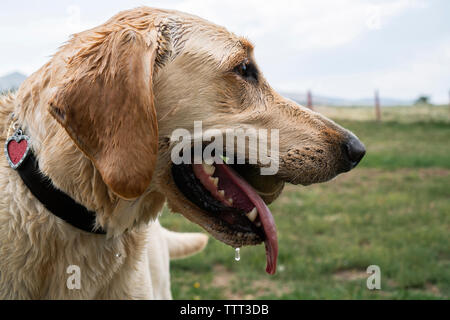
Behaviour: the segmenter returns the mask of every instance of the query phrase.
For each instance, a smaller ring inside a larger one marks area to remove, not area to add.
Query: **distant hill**
[[[0,92],[8,91],[11,90],[18,89],[23,81],[27,78],[26,76],[18,72],[16,72],[0,77]]]
[[[358,99],[348,99],[322,96],[313,94],[313,105],[336,106],[374,106],[374,98]],[[412,105],[413,101],[395,99],[387,98],[380,97],[380,102],[382,106],[397,106]],[[306,94],[289,92],[281,92],[281,95],[294,101],[302,105],[307,105],[307,98]]]
[[[313,105],[336,106],[374,106],[374,98],[358,99],[348,99],[333,97],[322,96],[313,94]],[[21,83],[28,77],[18,72],[15,72],[10,74],[0,77],[0,93],[20,88]],[[281,92],[281,95],[303,105],[307,105],[307,100],[306,93],[285,92]],[[413,101],[385,98],[381,96],[381,106],[395,106],[412,105]]]

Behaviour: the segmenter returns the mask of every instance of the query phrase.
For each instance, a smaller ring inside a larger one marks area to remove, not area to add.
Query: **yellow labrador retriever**
[[[181,257],[203,249],[207,240],[206,236],[195,234],[177,234],[163,229],[156,220],[166,201],[171,209],[201,226],[216,238],[233,247],[265,243],[267,256],[267,273],[275,273],[278,248],[275,221],[266,205],[277,198],[286,182],[305,185],[326,181],[355,167],[364,155],[364,146],[353,134],[320,115],[281,97],[267,83],[254,61],[252,44],[221,27],[194,16],[178,12],[143,7],[119,13],[103,25],[75,35],[39,70],[27,79],[16,94],[0,99],[0,142],[5,144],[5,155],[0,161],[0,299],[133,299],[170,298],[169,257]],[[233,165],[233,159],[211,163],[175,164],[172,152],[177,145],[172,137],[174,130],[181,128],[193,133],[196,121],[202,121],[203,130],[214,129],[224,135],[228,129],[278,129],[279,142],[275,161],[278,169],[274,175],[262,175],[263,162],[246,162],[250,149],[238,154],[246,164]]]

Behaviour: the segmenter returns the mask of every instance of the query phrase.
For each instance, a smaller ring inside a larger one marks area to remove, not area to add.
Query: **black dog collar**
[[[63,192],[55,188],[49,178],[43,175],[39,168],[37,160],[31,150],[29,143],[29,137],[23,134],[21,129],[17,129],[13,136],[8,139],[5,145],[5,153],[10,166],[17,171],[25,184],[36,198],[52,213],[66,222],[79,229],[90,233],[99,234],[107,234],[103,229],[95,229],[96,213],[89,210],[80,204]]]

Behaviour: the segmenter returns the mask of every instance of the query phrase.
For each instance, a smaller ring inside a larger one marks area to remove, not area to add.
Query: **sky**
[[[429,95],[434,103],[448,103],[450,87],[450,1],[446,0],[222,0],[168,0],[164,1],[128,0],[42,0],[38,1],[12,0],[2,0],[0,15],[0,76],[16,71],[29,75],[40,68],[72,34],[101,24],[119,11],[144,5],[153,7],[174,9],[191,13],[223,26],[234,33],[247,37],[255,46],[255,54],[258,65],[272,86],[280,91],[302,93],[310,90],[320,95],[354,99],[372,97],[376,88],[383,97],[411,100],[421,95]]]

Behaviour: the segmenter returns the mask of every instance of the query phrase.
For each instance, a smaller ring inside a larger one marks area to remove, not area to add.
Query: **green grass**
[[[450,123],[450,107],[446,105],[437,106],[433,105],[416,105],[414,106],[384,107],[381,108],[381,118],[383,122],[415,123],[420,122],[441,122]],[[331,107],[320,106],[315,107],[315,111],[322,113],[333,119],[340,120],[363,121],[375,121],[375,111],[373,107]]]
[[[361,163],[361,167],[393,169],[404,168],[429,168],[433,167],[450,168],[450,123],[432,121],[432,122],[401,123],[395,122],[385,122],[379,123],[371,121],[363,122],[341,120],[337,122],[357,134],[367,147],[368,153]]]
[[[285,192],[271,207],[278,228],[280,249],[278,273],[272,277],[265,273],[265,255],[263,246],[241,248],[241,262],[234,261],[234,250],[213,239],[202,253],[184,260],[172,261],[171,270],[173,296],[177,299],[450,299],[450,124],[444,121],[391,121],[379,123],[368,121],[352,121],[337,119],[339,123],[354,131],[366,144],[369,153],[359,168],[328,183],[306,187],[287,186]],[[200,231],[201,229],[181,216],[172,214],[165,210],[161,220],[164,226],[176,231]],[[373,264],[381,267],[381,290],[371,291],[366,288],[366,268]]]

